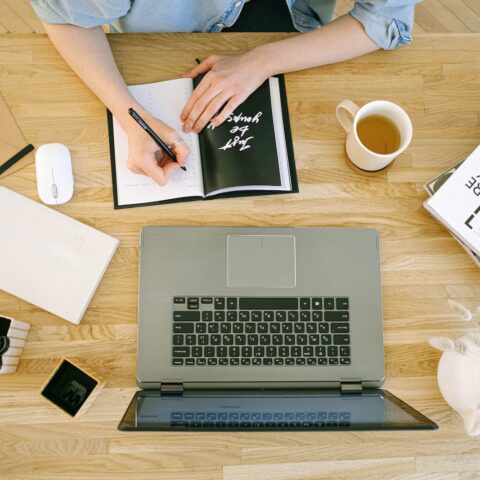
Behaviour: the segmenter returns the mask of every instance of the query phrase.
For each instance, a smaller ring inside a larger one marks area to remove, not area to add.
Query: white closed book
[[[111,259],[119,244],[118,240],[78,221],[3,187],[0,187],[0,289],[16,296],[75,324],[79,324]]]
[[[424,203],[425,208],[465,244],[478,255],[480,255],[480,145],[472,153],[456,170],[433,196]]]

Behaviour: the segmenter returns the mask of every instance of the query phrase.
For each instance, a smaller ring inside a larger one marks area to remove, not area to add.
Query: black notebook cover
[[[114,209],[128,208],[149,205],[198,200],[209,200],[217,198],[295,193],[299,191],[291,135],[284,77],[278,75],[285,139],[289,165],[291,189],[286,191],[274,190],[243,190],[205,196],[210,192],[224,188],[244,186],[276,186],[281,184],[280,180],[277,150],[273,126],[273,119],[268,80],[242,104],[237,108],[231,118],[215,129],[206,128],[199,134],[199,139],[205,197],[185,197],[151,202],[122,205],[118,205],[113,125],[113,116],[107,111],[114,202]],[[194,80],[195,86],[200,82],[201,76]]]

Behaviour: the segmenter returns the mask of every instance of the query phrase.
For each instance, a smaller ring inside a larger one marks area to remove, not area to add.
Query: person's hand
[[[133,172],[147,175],[155,181],[158,185],[163,186],[166,184],[174,172],[181,166],[185,165],[189,152],[188,146],[183,142],[171,148],[177,159],[176,163],[166,155],[146,132],[131,117],[127,121],[127,129],[129,151],[127,163],[127,167]],[[179,133],[159,119],[154,117],[144,110],[137,109],[137,111],[145,121],[160,138],[169,146],[182,137]]]
[[[245,53],[237,55],[214,55],[210,56],[189,72],[183,75],[184,77],[193,78],[200,74],[208,72],[196,88],[181,113],[181,119],[184,123],[183,131],[187,133],[191,131],[198,133],[211,121],[212,126],[216,127],[226,120],[231,113],[255,90],[268,78],[267,64],[254,49]]]

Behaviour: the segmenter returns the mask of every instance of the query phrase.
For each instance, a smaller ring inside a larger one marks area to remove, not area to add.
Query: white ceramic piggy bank
[[[466,432],[472,436],[480,434],[480,333],[472,331],[456,340],[452,340],[446,337],[433,337],[429,339],[429,344],[443,352],[438,365],[438,382],[441,393],[446,401],[463,419]],[[466,321],[472,320],[472,313],[461,305],[449,302],[451,307]]]

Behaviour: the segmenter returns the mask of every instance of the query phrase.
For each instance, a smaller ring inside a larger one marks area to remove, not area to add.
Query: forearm
[[[115,62],[105,34],[101,27],[87,29],[71,25],[60,25],[43,23],[51,40],[59,52],[74,71],[107,107],[125,128],[132,124],[127,111],[130,106],[139,107],[129,92]]]
[[[267,69],[268,76],[280,73],[285,73],[343,61],[370,53],[379,48],[366,34],[361,24],[356,19],[349,15],[345,15],[317,30],[283,40],[262,45],[252,50],[252,54],[258,59],[260,65]]]

